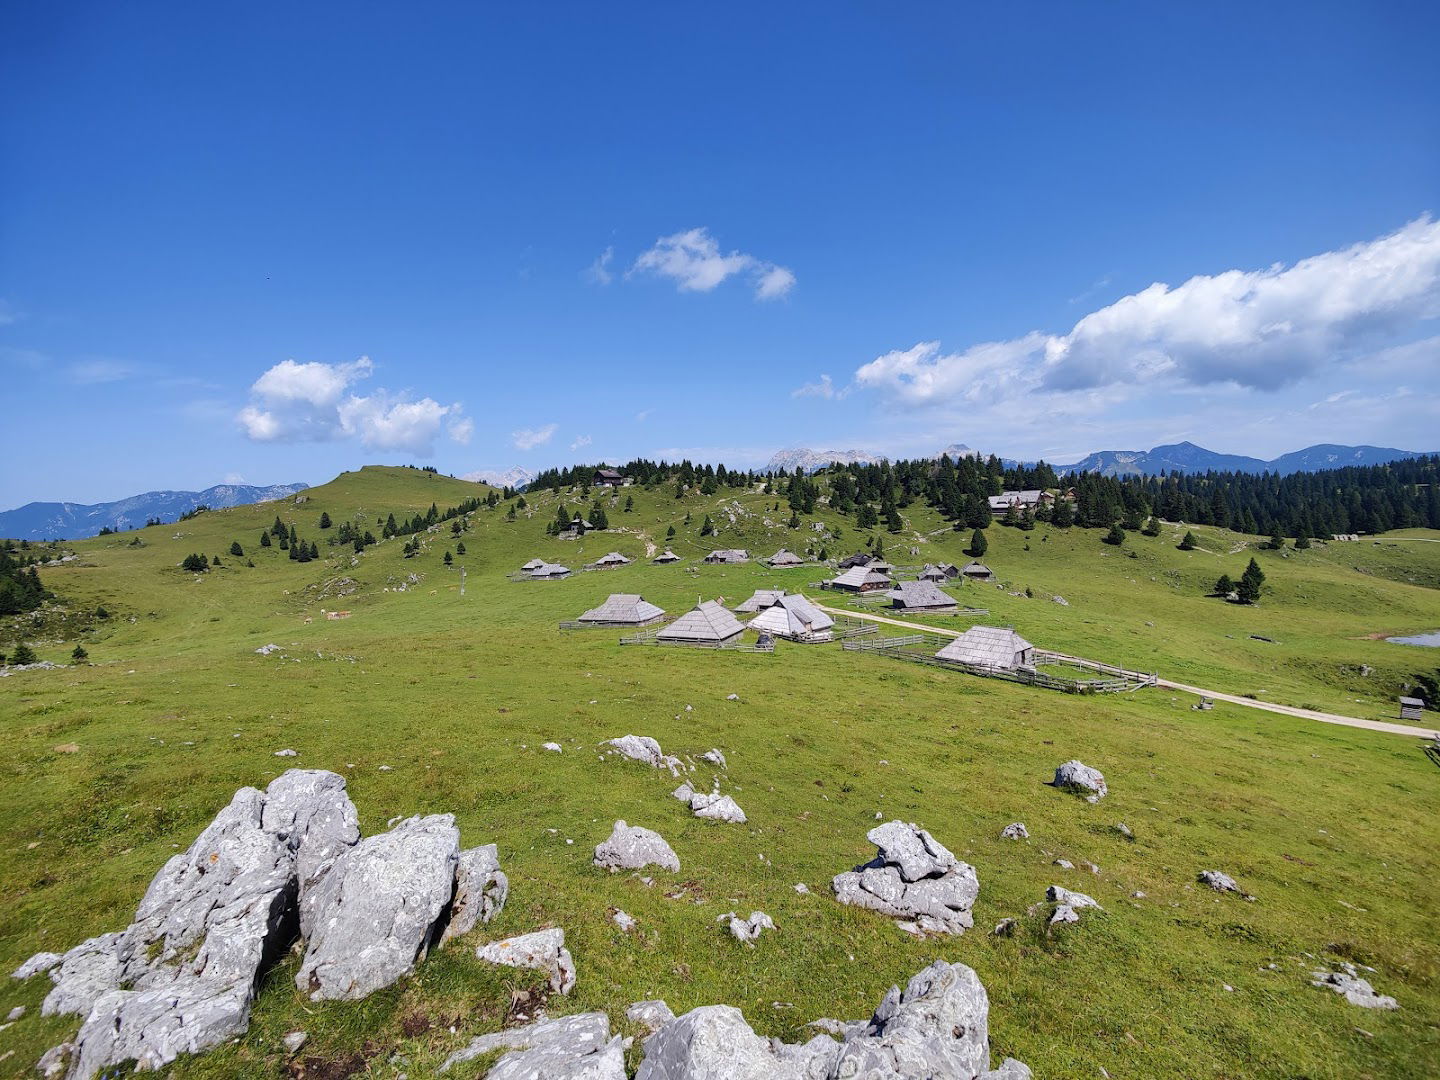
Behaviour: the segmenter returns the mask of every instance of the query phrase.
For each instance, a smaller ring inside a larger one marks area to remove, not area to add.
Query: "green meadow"
[[[793,531],[783,497],[730,489],[676,500],[672,486],[599,494],[612,528],[569,542],[544,535],[560,504],[588,513],[590,492],[535,493],[511,522],[506,501],[421,535],[423,551],[407,559],[399,536],[354,555],[317,528],[320,514],[381,534],[377,521],[457,504],[490,489],[413,469],[369,467],[279,503],[203,513],[184,522],[61,545],[78,559],[40,572],[62,605],[5,624],[0,649],[23,634],[41,658],[63,663],[82,642],[90,663],[0,678],[0,966],[126,925],[155,870],[196,835],[241,785],[264,785],[289,766],[342,772],[369,834],[397,815],[454,812],[464,846],[497,842],[512,893],[500,918],[428,957],[410,977],[360,1003],[312,1003],[294,988],[295,954],[265,977],[246,1037],[169,1069],[175,1077],[426,1076],[473,1035],[496,1029],[540,977],[475,961],[473,945],[550,925],[563,927],[580,976],[573,995],[549,1001],[551,1014],[602,1008],[622,1031],[628,1003],[659,996],[677,1012],[718,1001],[739,1006],[758,1033],[800,1040],[810,1019],[867,1017],[887,989],[938,957],[972,965],[990,991],[993,1048],[1047,1077],[1432,1077],[1440,1073],[1439,770],[1416,739],[1301,720],[1151,689],[1120,696],[1070,696],[823,646],[778,645],[773,655],[619,646],[620,631],[556,628],[614,592],[637,592],[677,615],[702,598],[738,603],[760,586],[809,592],[833,570],[701,565],[711,547],[851,553],[879,534],[893,563],[964,562],[968,539],[919,503],[904,509],[902,533],[862,531],[824,506]],[[1397,718],[1396,695],[1440,667],[1440,651],[1391,645],[1382,637],[1440,629],[1440,544],[1423,530],[1277,553],[1238,533],[1196,527],[1197,549],[1178,551],[1183,526],[1109,547],[1095,530],[1007,529],[993,525],[985,558],[1002,582],[952,590],[1035,643],[1227,693],[1375,719]],[[880,816],[918,822],[978,870],[976,929],[958,938],[914,940],[877,915],[836,904],[828,880],[874,854],[864,835]],[[730,762],[725,785],[750,818],[744,827],[699,820],[670,795],[670,774],[598,753],[601,741],[631,732],[684,757],[721,747]],[[74,1033],[79,1018],[38,1015],[49,979],[0,982],[0,1014],[21,1003],[30,1011],[0,1038],[0,1075],[29,1076],[40,1053]],[[589,861],[617,817],[661,831],[682,859],[679,875],[607,876]],[[1399,999],[1397,1012],[1363,1011],[1309,984],[1311,970],[1344,961],[1372,966],[1376,989]],[[1057,764],[1075,757],[1104,771],[1111,794],[1095,806],[1046,786]],[[506,576],[532,556],[578,568],[613,549],[636,562],[555,582],[512,582]],[[1222,572],[1236,578],[1254,556],[1268,576],[1260,604],[1244,608],[1204,595]],[[1091,893],[1106,909],[1052,930],[1041,902],[1050,883]],[[321,560],[300,564],[258,540],[277,515],[320,546]],[[778,925],[749,950],[722,934],[717,915],[766,910]],[[1209,892],[1195,880],[1208,867],[1232,873],[1255,902]],[[178,568],[187,554],[218,555],[222,564],[201,575]],[[296,1028],[310,1039],[294,1062],[279,1041]],[[654,567],[646,555],[669,544],[684,562]],[[611,925],[613,907],[639,920],[628,936]],[[1026,823],[1029,841],[998,839],[1010,821]],[[1095,862],[1100,873],[1054,867],[1055,858]],[[1014,938],[988,932],[1007,916],[1021,921]],[[917,620],[962,630],[972,618]]]

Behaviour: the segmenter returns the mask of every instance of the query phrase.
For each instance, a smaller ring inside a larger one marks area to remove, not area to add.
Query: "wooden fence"
[[[1069,693],[1080,694],[1129,692],[1158,683],[1158,675],[1132,672],[1099,662],[1036,650],[1039,663],[1061,663],[1113,677],[1098,679],[1074,679],[1030,669],[1009,669],[970,664],[938,658],[935,654],[953,639],[933,635],[916,634],[907,636],[843,642],[842,647],[848,651],[871,652],[929,666],[962,671],[969,674]]]

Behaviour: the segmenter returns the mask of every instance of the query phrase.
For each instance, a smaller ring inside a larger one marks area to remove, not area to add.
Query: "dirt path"
[[[1159,687],[1251,708],[1305,719],[1386,733],[1431,739],[1437,729],[1346,716],[1250,699],[1245,697],[1183,684],[1161,678],[1158,682]],[[913,632],[924,632],[957,637],[964,631],[951,630],[853,610],[838,609],[817,603],[817,607],[833,615],[844,615],[905,628]]]

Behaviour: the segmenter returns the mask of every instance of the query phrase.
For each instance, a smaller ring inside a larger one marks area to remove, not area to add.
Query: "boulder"
[[[41,973],[47,972],[60,963],[63,958],[61,954],[50,952],[39,952],[30,957],[11,973],[11,977],[17,979],[27,979]]]
[[[688,802],[695,817],[738,824],[746,824],[747,818],[743,811],[731,796],[717,793],[707,794],[694,793]]]
[[[576,983],[576,971],[572,957],[564,945],[565,934],[563,929],[552,928],[482,945],[476,951],[476,957],[481,960],[507,966],[548,972],[550,990],[567,996]]]
[[[1212,869],[1201,871],[1198,876],[1198,881],[1215,891],[1223,893],[1234,893],[1248,899],[1254,899],[1242,891],[1233,877],[1221,871]]]
[[[1056,768],[1052,785],[1066,791],[1086,793],[1087,801],[1096,802],[1107,794],[1108,790],[1103,774],[1077,760],[1071,759]]]
[[[664,754],[658,742],[650,737],[631,735],[626,735],[615,739],[608,740],[606,744],[625,757],[641,762],[655,768],[666,768],[674,775],[679,775],[681,764],[678,758]]]
[[[839,902],[870,908],[902,921],[900,928],[919,933],[960,933],[974,925],[971,910],[980,887],[974,868],[962,862],[924,830],[897,820],[874,828],[866,836],[877,845],[877,858],[832,879],[832,888]]]
[[[623,820],[617,820],[610,837],[595,848],[593,861],[596,866],[611,870],[638,869],[653,865],[675,872],[680,871],[680,862],[674,851],[658,833],[642,827],[630,826]]]
[[[1015,822],[1005,827],[1000,834],[1002,839],[1019,839],[1028,838],[1029,834],[1025,825],[1020,822]]]
[[[644,1057],[634,1080],[806,1080],[805,1076],[794,1063],[782,1062],[769,1041],[756,1034],[746,1022],[740,1010],[725,1004],[699,1007],[667,1023],[644,1041]]]
[[[1076,910],[1092,907],[1103,911],[1102,907],[1090,896],[1058,886],[1052,885],[1047,889],[1047,899],[1052,902],[1068,906]]]
[[[312,913],[316,891],[338,857],[359,842],[358,812],[346,791],[346,780],[341,776],[330,771],[292,769],[269,784],[262,816],[262,827],[285,842],[295,856],[295,871],[301,937],[309,937],[313,927]]]
[[[675,1018],[666,1001],[655,999],[634,1003],[626,1009],[626,1019],[645,1028],[650,1032],[654,1032]]]
[[[723,769],[728,768],[725,756],[721,750],[717,748],[713,748],[702,755],[702,760],[715,765]]]
[[[470,932],[479,922],[488,923],[502,911],[508,896],[508,878],[500,868],[497,845],[489,844],[460,852],[455,872],[454,896],[449,919],[441,938],[442,943]]]
[[[716,921],[722,923],[726,923],[730,934],[738,941],[752,948],[763,929],[775,930],[775,924],[765,912],[752,911],[748,919],[740,919],[733,911],[719,916]]]
[[[1342,996],[1352,1005],[1370,1009],[1393,1010],[1400,1008],[1395,998],[1377,993],[1368,981],[1359,977],[1353,965],[1345,964],[1342,970],[1330,971],[1319,970],[1312,972],[1312,986],[1329,989]]]
[[[696,793],[687,780],[671,792],[673,798],[688,804],[692,798]]]
[[[1013,1058],[1006,1058],[998,1068],[980,1074],[979,1080],[1033,1080],[1033,1073],[1027,1065]]]
[[[296,986],[315,1000],[358,1000],[406,975],[434,941],[438,924],[453,895],[459,856],[459,834],[451,814],[407,818],[389,831],[366,838],[340,856],[316,890],[311,915],[313,929],[296,978]]]
[[[59,1080],[67,1071],[75,1050],[74,1043],[65,1042],[51,1048],[43,1053],[36,1063],[36,1070],[43,1080]]]
[[[488,1080],[626,1080],[622,1039],[611,1036],[607,1014],[594,1012],[537,1021],[528,1025],[478,1037],[465,1048],[450,1055],[439,1070],[443,1074],[453,1066],[502,1049],[510,1049],[485,1075]]]

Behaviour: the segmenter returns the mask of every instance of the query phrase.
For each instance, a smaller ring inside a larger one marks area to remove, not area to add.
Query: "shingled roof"
[[[984,667],[1012,669],[1032,662],[1034,646],[1011,629],[980,626],[974,626],[936,653],[936,658]]]
[[[786,595],[785,590],[760,589],[755,591],[751,597],[731,609],[733,611],[739,613],[757,612],[773,605],[778,602],[780,598]]]
[[[785,548],[782,548],[767,560],[768,566],[775,567],[799,566],[804,565],[804,559]]]
[[[583,613],[579,618],[579,622],[624,625],[644,625],[665,616],[665,610],[647,601],[637,594],[611,594],[604,603]]]
[[[797,594],[785,594],[748,623],[749,628],[789,638],[823,636],[828,637],[828,633],[834,624],[834,619],[818,608],[805,597]]]
[[[831,581],[831,586],[858,590],[867,585],[882,585],[891,583],[891,579],[886,575],[872,570],[866,566],[856,566],[846,571]]]
[[[657,633],[657,640],[664,641],[720,643],[738,636],[745,628],[733,615],[714,600],[704,601]]]
[[[886,595],[894,601],[896,607],[908,610],[918,610],[952,608],[956,606],[955,599],[941,591],[932,581],[926,580],[900,582]]]

